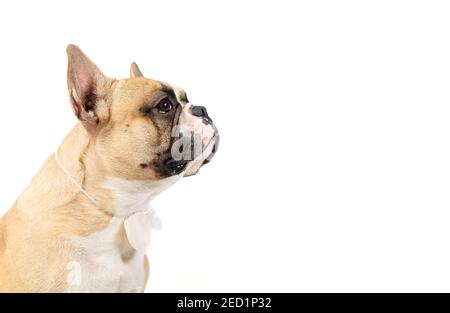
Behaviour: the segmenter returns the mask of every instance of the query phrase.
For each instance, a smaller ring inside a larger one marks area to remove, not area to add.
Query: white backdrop
[[[150,248],[151,276],[147,291],[367,291],[450,290],[450,147],[450,4],[445,1],[41,1],[0,2],[0,146],[0,214],[6,212],[43,162],[75,123],[68,100],[66,86],[66,44],[78,44],[108,75],[119,78],[127,77],[130,61],[137,61],[146,76],[180,85],[193,103],[206,106],[221,132],[221,146],[214,160],[196,176],[186,179],[164,193],[152,203],[163,221],[163,230],[154,235]]]

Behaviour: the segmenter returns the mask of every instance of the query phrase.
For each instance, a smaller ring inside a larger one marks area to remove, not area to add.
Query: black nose
[[[195,116],[200,117],[204,117],[209,118],[206,108],[202,106],[193,106],[192,109],[192,114]]]

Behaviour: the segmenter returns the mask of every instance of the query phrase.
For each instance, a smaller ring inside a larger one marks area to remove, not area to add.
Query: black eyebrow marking
[[[166,92],[169,96],[174,98],[174,99],[178,101],[178,98],[173,88],[172,87],[165,84],[162,84],[162,91]],[[179,100],[183,102],[189,102],[185,91],[184,90],[180,90],[179,95]]]
[[[178,100],[177,99],[176,95],[174,91],[170,86],[163,84],[162,85],[162,91],[166,93],[170,97],[174,99],[174,100]]]

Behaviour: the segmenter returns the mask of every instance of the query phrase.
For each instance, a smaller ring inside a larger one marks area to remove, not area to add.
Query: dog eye
[[[173,106],[169,99],[167,98],[165,98],[159,102],[156,106],[156,108],[160,114],[165,114],[171,111],[173,107]]]

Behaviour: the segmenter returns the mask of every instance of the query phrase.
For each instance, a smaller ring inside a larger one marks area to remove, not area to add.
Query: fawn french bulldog
[[[0,292],[144,292],[148,277],[149,264],[145,254],[153,222],[152,212],[148,210],[148,203],[157,195],[183,177],[195,174],[215,154],[219,138],[217,130],[205,108],[191,104],[183,90],[172,85],[144,77],[136,64],[132,63],[130,78],[117,80],[104,75],[98,68],[77,46],[69,45],[67,49],[68,59],[68,87],[70,102],[78,123],[65,138],[55,153],[48,158],[30,184],[0,221]]]

